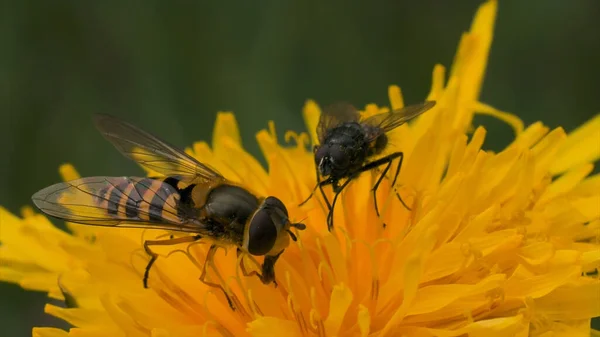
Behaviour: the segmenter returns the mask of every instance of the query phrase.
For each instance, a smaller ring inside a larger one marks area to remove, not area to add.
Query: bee
[[[316,169],[317,184],[307,199],[300,204],[300,206],[308,202],[318,187],[328,208],[327,224],[330,232],[333,228],[333,212],[338,196],[351,181],[362,173],[386,165],[372,189],[375,209],[378,217],[379,213],[376,191],[395,159],[400,159],[392,183],[395,191],[395,184],[401,168],[403,159],[403,152],[396,152],[375,160],[371,159],[384,152],[388,144],[388,136],[385,134],[432,108],[437,102],[427,101],[422,103],[409,106],[386,113],[377,114],[367,118],[362,118],[359,112],[351,105],[347,103],[335,103],[324,110],[317,125],[317,134],[320,145],[315,145],[313,149]],[[332,203],[328,200],[323,189],[325,185],[332,185],[334,196]],[[404,202],[397,191],[394,192],[405,208],[410,209]]]
[[[215,170],[154,136],[126,122],[108,115],[95,115],[94,122],[101,134],[124,155],[148,169],[164,176],[160,178],[134,177],[87,177],[46,187],[33,195],[32,200],[36,207],[47,215],[66,221],[88,225],[157,229],[166,230],[179,236],[160,240],[146,240],[143,245],[145,252],[151,257],[144,271],[143,286],[147,289],[150,269],[158,257],[151,246],[191,243],[205,238],[211,242],[200,278],[203,283],[222,290],[231,308],[235,310],[231,299],[222,285],[205,281],[208,264],[212,264],[218,246],[236,246],[238,255],[245,253],[255,256],[265,256],[259,271],[248,272],[242,261],[240,265],[244,276],[256,275],[265,285],[272,282],[276,285],[274,267],[277,260],[292,240],[297,239],[291,228],[302,230],[306,228],[303,223],[290,223],[287,207],[275,196],[261,197],[255,195],[242,186],[228,180]]]

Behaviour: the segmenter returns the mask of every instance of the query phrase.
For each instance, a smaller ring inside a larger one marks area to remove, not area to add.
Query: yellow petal
[[[431,87],[430,92],[427,99],[430,100],[435,100],[439,99],[443,92],[445,81],[445,74],[446,70],[444,66],[437,63],[434,67],[432,74],[432,83]]]
[[[156,329],[152,329],[151,333],[151,337],[169,337],[172,335],[167,331],[168,330],[155,328]]]
[[[360,329],[361,337],[365,337],[369,335],[370,329],[370,314],[368,310],[365,306],[361,305],[359,305],[358,321],[359,329]]]
[[[35,337],[68,337],[69,333],[63,330],[55,328],[37,328],[37,327],[32,329],[32,336]]]
[[[471,122],[473,110],[473,105],[478,99],[487,63],[489,51],[492,39],[497,9],[497,1],[492,0],[486,2],[479,7],[472,24],[469,33],[464,35],[458,50],[452,69],[451,77],[455,76],[459,78],[460,84],[460,91],[459,102],[464,104],[455,117],[454,125],[460,130],[465,130]]]
[[[528,336],[527,331],[528,325],[521,315],[513,316],[476,321],[458,329],[438,329],[418,327],[407,327],[399,328],[394,336],[413,336],[422,337],[426,336],[447,337],[467,336],[484,337],[497,337],[516,336],[514,337]]]
[[[536,298],[541,297],[546,295],[575,277],[580,274],[580,267],[576,266],[571,266],[563,269],[552,271],[546,274],[529,277],[525,279],[519,279],[514,276],[517,272],[514,273],[513,277],[509,278],[505,284],[505,292],[507,297],[514,297],[523,298],[527,297]]]
[[[74,167],[73,166],[73,165],[67,163],[60,166],[59,171],[59,172],[61,176],[64,181],[69,181],[78,179],[81,177]]]
[[[44,307],[44,312],[64,320],[74,326],[92,326],[105,327],[114,326],[109,316],[102,310],[93,310],[77,308],[67,309],[49,304]]]
[[[596,268],[600,268],[600,249],[595,249],[581,254],[581,262],[580,262],[584,271],[592,271],[596,269]]]
[[[526,328],[526,324],[523,324],[523,318],[520,314],[516,316],[490,319],[478,321],[471,324],[464,328],[460,329],[461,330],[468,334],[469,337],[493,337],[514,336],[519,332]]]
[[[554,247],[551,243],[545,242],[534,242],[519,249],[519,255],[527,264],[532,265],[538,265],[543,263],[549,260],[553,257],[554,253]]]
[[[588,282],[583,282],[580,284],[567,284],[555,289],[545,296],[534,300],[536,314],[542,315],[548,319],[553,320],[571,320],[586,319],[600,316],[600,281],[596,280],[591,280]]]
[[[458,242],[452,242],[447,244],[436,250],[427,258],[424,269],[424,273],[422,277],[422,282],[427,282],[453,274],[462,268],[467,258],[463,253],[463,245]]]
[[[577,251],[571,250],[556,250],[552,258],[548,262],[548,268],[553,269],[560,269],[576,264],[581,255],[581,253]]]
[[[541,178],[547,174],[549,167],[555,159],[556,154],[567,137],[564,129],[559,127],[553,130],[549,133],[538,143],[530,150],[535,159],[536,163],[534,179],[534,182],[539,182]]]
[[[550,169],[552,174],[558,174],[576,166],[595,161],[600,158],[600,113],[574,131],[570,133],[567,139],[562,145],[554,158]]]
[[[213,137],[212,141],[213,147],[215,152],[223,152],[227,150],[222,147],[222,139],[230,139],[236,143],[241,145],[241,137],[239,131],[237,122],[233,113],[229,112],[219,112],[216,119],[215,126],[213,132]]]
[[[438,225],[427,226],[428,229],[425,232],[421,244],[407,260],[404,266],[403,285],[404,285],[403,294],[403,300],[401,306],[395,311],[390,319],[385,325],[381,333],[382,336],[388,336],[395,327],[403,319],[414,302],[416,298],[417,294],[418,283],[422,273],[423,261],[426,256],[425,254],[430,252],[434,244],[434,240]],[[421,222],[425,224],[432,219],[425,219]]]
[[[321,113],[319,106],[312,100],[308,100],[305,104],[303,110],[303,114],[306,125],[309,133],[311,137],[312,143],[313,145],[318,144],[318,139],[316,131],[318,123]]]
[[[600,189],[600,174],[596,174],[587,178],[572,190],[573,195],[585,196],[589,196],[597,194]]]
[[[400,87],[399,87],[395,85],[391,85],[388,89],[388,95],[390,102],[391,109],[394,110],[400,109],[404,107],[404,103]]]
[[[588,174],[592,172],[594,166],[590,163],[577,167],[576,167],[568,171],[563,175],[559,178],[553,181],[544,192],[538,201],[537,205],[542,205],[551,199],[569,192],[579,184]]]
[[[587,337],[596,336],[595,332],[590,330],[591,321],[588,319],[584,320],[550,322],[539,327],[541,334],[536,333],[536,329],[533,328],[532,335],[542,337]]]
[[[324,323],[326,331],[328,336],[335,336],[339,335],[341,326],[347,311],[352,302],[353,296],[351,290],[343,284],[337,284],[334,288],[331,294],[329,309],[329,314]]]
[[[292,321],[270,317],[261,317],[247,324],[247,331],[251,336],[258,337],[284,336],[297,337],[301,337],[302,335],[298,329],[298,325]]]
[[[541,139],[549,132],[549,128],[545,126],[540,122],[536,122],[527,127],[514,141],[511,145],[511,147],[514,146],[518,147],[520,149],[529,149]]]
[[[524,124],[520,118],[513,114],[501,111],[481,102],[477,102],[475,106],[475,110],[477,114],[480,114],[492,116],[507,123],[512,127],[514,131],[516,136],[522,133],[524,129]]]
[[[461,297],[474,294],[481,293],[500,287],[501,283],[506,277],[501,274],[497,274],[489,277],[474,285],[464,284],[450,284],[426,286],[418,290],[414,305],[409,309],[408,315],[417,315],[435,311],[447,305]]]
[[[597,206],[600,205],[600,194],[598,195],[584,198],[580,198],[572,202],[572,205],[576,211],[584,217],[585,221],[590,221],[595,220],[600,218],[600,207]]]
[[[18,237],[21,230],[22,220],[17,217],[3,207],[0,206],[0,223],[2,226],[2,230],[0,230],[0,242],[6,244],[7,241],[14,240]]]

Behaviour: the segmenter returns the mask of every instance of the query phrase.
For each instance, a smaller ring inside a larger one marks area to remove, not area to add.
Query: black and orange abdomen
[[[171,222],[176,223],[181,221],[178,215],[177,205],[180,199],[180,196],[176,188],[160,180],[145,178],[123,180],[121,183],[108,186],[99,191],[96,201],[97,205],[106,210],[107,214],[111,217],[120,218],[126,218],[132,220],[140,220],[152,222]]]

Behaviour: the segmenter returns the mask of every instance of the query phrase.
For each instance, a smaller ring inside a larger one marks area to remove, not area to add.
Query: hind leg
[[[395,172],[394,177],[392,181],[392,187],[397,197],[402,204],[406,209],[410,211],[411,209],[403,200],[400,195],[396,189],[395,185],[397,181],[403,161],[403,152],[396,152],[372,162],[368,163],[361,168],[357,173],[361,173],[378,167],[384,165],[386,166],[376,182],[372,189],[374,200],[374,204],[377,216],[381,216],[380,215],[377,199],[377,192],[378,188],[388,172],[391,167],[393,160],[399,157],[399,162]]]

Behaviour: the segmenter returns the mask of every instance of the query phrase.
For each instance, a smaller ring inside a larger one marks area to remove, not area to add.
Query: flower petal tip
[[[81,177],[72,164],[68,163],[64,163],[66,164],[62,164],[59,168],[59,172],[61,176],[64,181],[70,181],[78,179]]]
[[[306,125],[311,137],[313,145],[318,143],[318,138],[316,132],[317,127],[318,123],[321,113],[321,109],[314,100],[307,100],[304,106],[303,110],[303,114]]]
[[[394,110],[400,109],[404,106],[404,102],[402,94],[401,89],[399,86],[395,85],[390,85],[388,89],[388,96],[390,101],[391,109]]]
[[[223,139],[228,139],[232,140],[237,144],[241,145],[241,136],[239,130],[238,124],[234,114],[231,112],[225,111],[221,111],[217,113],[217,115],[213,135],[212,144],[216,151],[220,151],[221,147]]]

